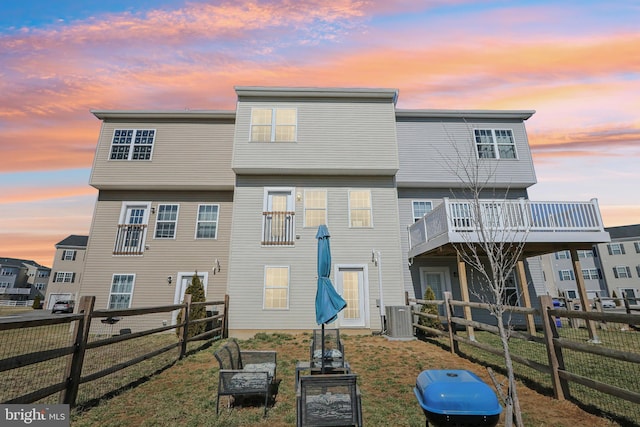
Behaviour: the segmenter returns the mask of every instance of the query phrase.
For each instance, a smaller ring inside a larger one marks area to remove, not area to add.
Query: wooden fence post
[[[229,298],[228,294],[225,294],[224,303],[224,311],[223,324],[222,337],[223,339],[228,338],[228,327],[229,305]]]
[[[180,341],[181,347],[180,352],[179,359],[181,359],[185,356],[187,348],[188,335],[188,331],[190,319],[191,298],[191,294],[185,294],[183,302],[186,306],[182,308],[182,315],[181,317],[185,325],[180,329]]]
[[[83,296],[80,300],[78,308],[78,314],[84,314],[83,318],[75,322],[74,332],[75,340],[74,344],[75,350],[66,367],[65,376],[67,383],[65,390],[62,391],[59,399],[59,403],[68,404],[72,407],[75,406],[77,396],[82,372],[83,363],[91,321],[91,316],[95,303],[95,296]]]
[[[452,323],[452,309],[450,303],[452,296],[451,292],[446,291],[448,292],[444,292],[445,304],[444,302],[445,307],[445,311],[448,325],[448,329],[450,344],[450,352],[454,354],[458,354],[458,343],[454,337],[456,333],[455,330],[455,324]]]
[[[548,309],[554,308],[552,297],[547,295],[541,295],[539,299],[541,313],[541,317],[543,322],[543,330],[548,359],[551,370],[551,381],[556,399],[560,400],[564,400],[569,394],[568,382],[560,378],[558,371],[565,369],[562,352],[561,348],[557,348],[554,344],[554,339],[559,337],[554,318],[548,314]]]

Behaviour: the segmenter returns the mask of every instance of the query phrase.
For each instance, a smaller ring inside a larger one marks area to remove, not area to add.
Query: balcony
[[[409,227],[409,258],[437,250],[441,251],[447,244],[480,242],[490,239],[497,242],[502,241],[525,242],[525,255],[530,256],[554,251],[561,244],[571,244],[575,247],[590,248],[591,244],[611,241],[604,229],[597,201],[593,199],[588,202],[536,202],[524,199],[508,200],[452,200],[445,198],[443,203]]]
[[[143,255],[147,224],[119,224],[118,226],[116,239],[114,248],[113,255],[123,255],[128,256]]]
[[[263,212],[263,232],[261,245],[266,246],[294,246],[295,240],[295,223],[294,218],[295,212],[287,211],[274,211],[272,212]]]
[[[0,288],[0,294],[11,295],[28,295],[32,292],[30,288],[17,288],[9,287],[7,288]]]

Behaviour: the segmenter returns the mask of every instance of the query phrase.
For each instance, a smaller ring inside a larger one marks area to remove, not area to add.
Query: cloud
[[[39,185],[34,187],[24,186],[14,187],[3,189],[3,195],[0,201],[0,205],[8,204],[36,202],[40,202],[48,200],[73,198],[81,196],[96,196],[98,191],[88,185],[76,186],[57,186],[50,188],[44,185]]]

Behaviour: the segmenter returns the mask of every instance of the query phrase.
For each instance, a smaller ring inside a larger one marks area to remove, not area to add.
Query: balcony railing
[[[604,232],[604,228],[596,199],[586,202],[535,202],[523,199],[511,200],[452,200],[445,198],[443,203],[409,227],[410,249],[446,233],[456,232],[461,233],[483,230],[493,230],[534,233],[549,232]]]
[[[32,292],[30,288],[14,288],[10,287],[8,288],[0,288],[0,294],[15,295],[28,295]]]
[[[118,226],[116,239],[114,248],[113,255],[142,255],[144,251],[144,243],[147,224],[119,224]]]
[[[294,218],[295,212],[285,211],[274,211],[272,212],[263,212],[263,228],[262,245],[267,246],[293,246],[295,241],[295,223]]]

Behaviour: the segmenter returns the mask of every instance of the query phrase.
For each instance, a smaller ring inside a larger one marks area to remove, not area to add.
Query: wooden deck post
[[[583,312],[590,312],[591,308],[589,303],[584,280],[578,254],[576,249],[571,249],[570,251],[579,295]],[[591,343],[599,343],[601,342],[596,332],[595,321],[587,319],[586,323]]]
[[[460,285],[461,297],[464,302],[470,302],[469,296],[468,285],[466,270],[466,264],[459,254],[457,256],[458,273]],[[468,306],[464,306],[464,318],[469,321],[473,320],[472,319],[471,308]],[[468,335],[468,339],[475,341],[475,333],[473,327],[469,325],[466,326]]]
[[[66,367],[65,376],[67,380],[67,387],[60,393],[59,403],[68,404],[72,407],[75,406],[82,370],[83,363],[89,332],[91,321],[91,316],[95,303],[95,296],[82,296],[79,303],[78,314],[84,314],[83,318],[75,322],[74,332],[75,342],[74,341],[75,350]]]
[[[531,308],[531,299],[529,293],[527,280],[523,261],[522,259],[517,262],[518,281],[520,285],[520,291],[525,308]],[[535,326],[534,315],[530,313],[531,314],[526,314],[526,320],[527,330],[530,335],[535,335],[536,331]]]

